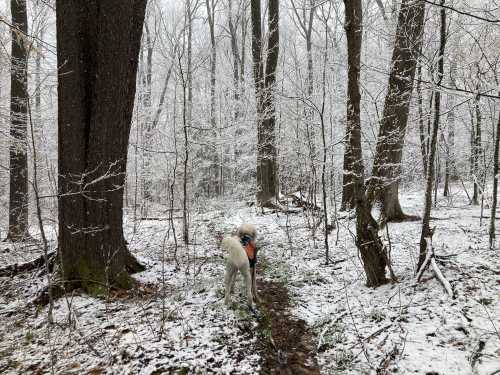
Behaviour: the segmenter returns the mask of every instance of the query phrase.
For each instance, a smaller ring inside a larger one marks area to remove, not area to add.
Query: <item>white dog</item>
[[[254,300],[258,302],[255,277],[256,251],[255,241],[256,237],[256,229],[250,224],[244,224],[238,229],[237,236],[233,236],[227,237],[222,240],[221,246],[227,254],[227,258],[225,280],[225,304],[230,304],[230,297],[234,284],[236,275],[238,271],[242,274],[244,281],[246,290],[248,307],[252,308]]]

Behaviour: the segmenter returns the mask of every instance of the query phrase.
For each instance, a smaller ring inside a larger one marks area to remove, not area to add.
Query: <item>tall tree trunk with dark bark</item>
[[[57,61],[60,68],[58,79],[59,190],[59,248],[63,277],[67,287],[82,287],[91,294],[103,294],[111,286],[128,288],[132,285],[129,273],[144,269],[127,249],[123,231],[123,194],[126,174],[127,152],[136,85],[136,77],[141,37],[145,12],[146,0],[124,0],[116,2],[57,0]]]
[[[428,174],[426,182],[425,201],[424,213],[422,221],[422,228],[420,242],[420,250],[417,271],[421,268],[424,263],[427,253],[428,239],[432,237],[430,226],[430,216],[432,204],[432,187],[435,175],[435,165],[437,146],[437,142],[440,119],[440,114],[441,94],[440,90],[444,73],[444,56],[446,41],[446,12],[444,7],[441,7],[440,14],[441,23],[440,26],[440,44],[438,58],[437,86],[434,97],[434,119],[432,129],[427,170]],[[445,1],[441,0],[439,4],[444,5]]]
[[[383,221],[402,220],[408,217],[402,211],[399,200],[399,185],[401,170],[401,162],[408,117],[409,107],[418,57],[421,48],[424,19],[425,4],[424,0],[403,0],[400,8],[394,48],[392,58],[387,95],[385,101],[383,114],[378,135],[373,168],[368,190],[368,198],[371,205],[378,200],[382,205],[381,213]]]
[[[378,235],[378,225],[371,214],[371,210],[365,196],[364,187],[364,169],[361,145],[360,102],[361,98],[359,86],[361,45],[362,45],[362,0],[344,0],[345,8],[345,27],[347,39],[348,55],[347,127],[349,131],[349,146],[352,156],[352,180],[354,189],[356,213],[356,244],[360,252],[367,280],[367,286],[378,286],[387,282],[386,274],[387,260],[384,247]]]
[[[500,114],[497,122],[495,138],[494,159],[493,183],[492,202],[489,231],[489,240],[490,248],[494,248],[496,235],[495,232],[495,227],[497,204],[498,181],[499,167],[499,161],[500,135]]]
[[[184,146],[183,175],[183,239],[186,245],[189,241],[188,200],[188,176],[189,154],[189,129],[192,124],[193,92],[192,65],[192,41],[193,25],[194,12],[191,5],[191,0],[186,0],[185,7],[185,26],[187,30],[187,61],[186,74],[187,86],[183,81],[183,124]],[[187,102],[185,99],[186,89],[187,88]]]
[[[210,62],[210,126],[212,130],[212,138],[213,145],[210,151],[211,160],[209,184],[213,189],[214,195],[221,195],[221,181],[218,152],[217,142],[218,134],[216,115],[216,77],[217,55],[217,51],[215,31],[215,24],[216,4],[216,0],[205,0],[207,12],[211,47]]]
[[[257,109],[257,130],[258,134],[257,147],[257,200],[260,205],[267,205],[278,196],[278,183],[276,155],[275,110],[273,92],[276,76],[279,48],[279,0],[269,0],[268,9],[268,41],[267,60],[264,68],[262,45],[261,5],[259,0],[251,0],[252,35],[252,51]]]
[[[10,115],[11,119],[10,134],[10,186],[8,239],[15,241],[21,241],[28,236],[28,170],[27,147],[28,91],[28,74],[27,65],[28,61],[27,16],[26,0],[11,0],[12,26],[11,31],[12,45],[11,62],[11,86]]]
[[[445,177],[443,195],[448,197],[450,194],[450,183],[456,179],[455,154],[455,105],[455,96],[453,93],[448,96],[448,101],[447,105],[449,109],[447,120],[447,135],[446,150],[445,173]],[[452,89],[456,87],[455,81],[456,67],[456,59],[452,59],[450,67],[450,71],[449,84]]]

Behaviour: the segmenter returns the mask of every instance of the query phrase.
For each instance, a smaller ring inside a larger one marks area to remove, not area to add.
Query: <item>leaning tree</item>
[[[362,0],[344,0],[345,6],[345,28],[347,41],[348,61],[347,115],[346,113],[348,136],[348,146],[352,157],[351,162],[352,174],[351,179],[353,186],[354,205],[356,209],[356,244],[359,250],[367,279],[367,285],[375,287],[387,283],[386,268],[390,266],[385,248],[378,235],[378,225],[371,214],[371,210],[365,195],[364,182],[364,168],[361,144],[361,132],[360,109],[361,96],[359,82],[361,61],[362,33]]]
[[[59,249],[63,279],[68,287],[82,286],[90,294],[102,294],[109,286],[131,287],[129,273],[140,270],[141,266],[128,250],[123,232],[123,198],[128,146],[136,84],[136,76],[141,37],[147,0],[57,0],[57,57],[59,70],[58,81],[59,190]]]
[[[401,220],[407,218],[401,208],[398,195],[401,170],[402,154],[408,119],[409,109],[418,57],[421,49],[425,6],[424,0],[403,0],[400,8],[389,78],[388,90],[385,100],[383,114],[378,135],[373,167],[367,194],[370,204],[378,200],[382,205],[382,216],[384,221]]]

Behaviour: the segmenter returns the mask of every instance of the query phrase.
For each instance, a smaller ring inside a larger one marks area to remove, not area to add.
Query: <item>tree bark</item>
[[[307,65],[306,99],[312,102],[314,89],[314,74],[312,48],[312,33],[316,8],[316,0],[303,0],[300,7],[296,6],[293,0],[291,4],[298,24],[299,32],[305,40],[306,47]],[[309,154],[309,166],[310,170],[309,187],[309,192],[308,199],[314,202],[316,199],[316,177],[317,173],[316,168],[316,160],[317,156],[316,147],[316,132],[314,126],[314,114],[315,110],[309,104],[304,104],[304,114],[307,143]]]
[[[424,125],[423,102],[423,97],[421,88],[422,72],[422,68],[420,63],[417,68],[417,83],[416,87],[417,93],[417,99],[419,119],[419,127],[420,145],[422,160],[423,169],[424,177],[427,178],[427,151],[428,135]]]
[[[9,207],[9,224],[7,238],[12,241],[21,241],[29,237],[28,226],[28,170],[27,147],[28,90],[28,43],[27,36],[28,26],[26,0],[11,0],[12,26],[11,31],[12,45],[11,62],[11,80],[10,113],[11,120],[10,133],[10,184]]]
[[[147,208],[148,204],[152,199],[152,183],[151,158],[152,132],[153,128],[151,115],[152,111],[152,102],[151,98],[152,94],[152,72],[154,47],[149,27],[146,19],[144,30],[144,37],[145,42],[143,47],[146,51],[145,72],[143,79],[143,85],[142,102],[144,113],[143,125],[141,130],[143,142],[143,163],[142,180],[144,200],[145,200],[142,215],[147,217]]]
[[[403,220],[407,218],[401,208],[398,195],[402,155],[407,124],[409,108],[418,56],[421,48],[424,19],[425,4],[424,0],[403,0],[399,13],[395,44],[392,59],[387,96],[385,100],[384,109],[378,136],[373,168],[368,190],[368,199],[371,205],[376,201],[380,201],[382,208],[381,212],[383,221]]]
[[[361,98],[359,86],[361,46],[362,42],[362,0],[344,0],[345,8],[345,27],[347,39],[348,55],[347,127],[349,131],[349,145],[352,156],[352,178],[354,190],[356,213],[356,244],[360,252],[367,280],[367,285],[375,287],[387,282],[386,274],[387,260],[384,247],[378,235],[378,225],[371,215],[371,211],[364,192],[364,168],[361,145],[360,102]]]
[[[476,128],[474,134],[474,142],[473,163],[474,167],[473,172],[474,183],[473,185],[474,189],[473,190],[472,205],[479,205],[479,182],[480,178],[479,174],[481,154],[482,154],[481,127],[481,119],[482,121],[480,106],[480,96],[476,94],[475,102]]]
[[[456,179],[455,154],[455,108],[454,110],[455,102],[455,95],[451,94],[448,97],[448,104],[449,111],[447,119],[447,141],[446,150],[445,173],[444,189],[443,194],[445,196],[450,196],[450,182]],[[454,58],[451,62],[449,82],[451,88],[455,87],[456,61]]]
[[[213,189],[214,195],[221,196],[221,182],[220,169],[219,167],[220,163],[218,155],[217,139],[218,133],[216,117],[216,77],[217,55],[215,31],[215,20],[216,2],[213,0],[205,0],[206,6],[211,46],[210,65],[210,125],[212,129],[213,144],[212,149],[210,152],[212,161],[209,176],[210,174],[209,184]]]
[[[272,91],[275,83],[279,49],[279,0],[269,0],[268,26],[269,30],[266,67],[264,76],[264,64],[262,56],[261,7],[260,0],[251,0],[252,35],[252,52],[257,108],[257,130],[258,134],[257,145],[257,202],[262,206],[268,204],[277,197],[278,187],[276,152],[275,117],[275,111],[274,100]]]
[[[495,139],[494,158],[493,184],[491,213],[490,217],[489,236],[489,240],[490,248],[494,248],[496,236],[495,231],[495,226],[497,203],[498,181],[499,168],[499,164],[498,157],[499,159],[500,137],[500,114],[497,122]]]
[[[127,249],[123,231],[123,190],[125,182],[128,143],[132,117],[140,43],[145,12],[146,0],[99,1],[57,0],[57,58],[60,71],[58,83],[59,188],[59,249],[62,266],[62,275],[67,287],[82,287],[91,294],[103,294],[112,286],[127,288],[132,285],[129,273],[144,269]]]
[[[189,152],[189,136],[188,127],[191,127],[192,123],[193,83],[192,85],[192,31],[193,11],[191,7],[191,0],[186,0],[186,7],[187,49],[187,101],[185,96],[186,86],[183,81],[183,123],[184,145],[183,176],[183,239],[186,245],[189,241],[188,201],[188,174]]]
[[[428,166],[427,168],[428,174],[426,182],[425,203],[420,242],[420,251],[417,271],[419,271],[425,261],[427,253],[427,239],[432,237],[430,226],[430,216],[432,205],[432,186],[435,174],[435,164],[438,134],[440,119],[440,114],[441,94],[440,90],[444,73],[444,56],[446,41],[446,12],[444,7],[441,7],[440,14],[441,23],[440,26],[440,45],[438,57],[438,73],[437,88],[434,97],[434,116],[429,153]],[[439,4],[444,5],[445,1],[441,0]]]

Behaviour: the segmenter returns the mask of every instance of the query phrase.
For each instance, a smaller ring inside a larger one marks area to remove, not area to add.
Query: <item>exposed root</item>
[[[41,268],[45,263],[45,255],[43,254],[32,260],[25,263],[9,265],[0,269],[0,277],[11,277],[17,275],[21,273],[28,272]],[[57,256],[56,250],[48,254],[49,264],[49,271],[52,271],[56,262]]]

